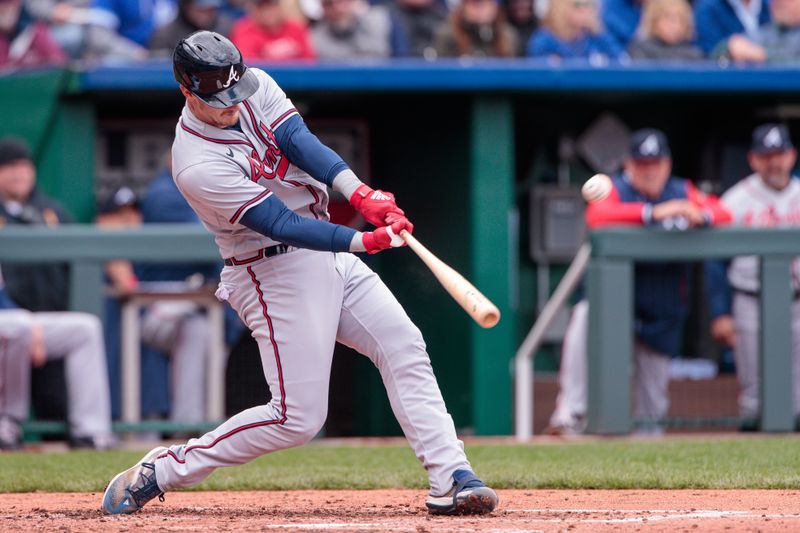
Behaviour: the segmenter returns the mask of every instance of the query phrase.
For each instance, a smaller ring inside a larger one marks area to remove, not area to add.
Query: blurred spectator
[[[759,27],[769,22],[770,18],[768,6],[768,0],[697,0],[694,4],[695,20],[697,31],[697,40],[698,44],[708,56],[723,41],[735,34],[742,34],[751,39],[757,39],[759,32]]]
[[[188,423],[206,421],[206,375],[209,340],[209,320],[196,304],[186,301],[164,301],[154,303],[147,308],[142,323],[142,339],[146,346],[170,357],[172,385],[170,417],[172,421]],[[172,178],[170,169],[166,168],[154,178],[143,197],[141,204],[143,223],[199,223],[197,216],[180,193]],[[214,263],[144,264],[135,265],[143,291],[149,285],[168,281],[173,288],[178,284],[188,291],[194,290],[217,279],[222,265]]]
[[[636,31],[639,26],[643,7],[649,0],[603,0],[602,5],[602,22],[606,32],[620,49],[626,49],[633,38]]]
[[[36,171],[29,148],[24,141],[11,137],[0,139],[0,198],[3,202],[0,206],[0,219],[6,224],[43,225],[54,227],[60,224],[73,222],[72,218],[59,203],[40,192],[36,186]],[[8,294],[19,306],[32,311],[67,311],[69,304],[69,279],[68,266],[62,263],[32,264],[13,263],[4,266]]]
[[[139,45],[115,33],[110,27],[114,25],[116,19],[104,10],[89,7],[89,0],[25,0],[26,9],[32,17],[48,24],[53,37],[71,60],[89,63],[105,60],[136,60],[146,58],[146,51]]]
[[[304,22],[288,19],[281,0],[249,0],[247,8],[247,16],[237,21],[231,32],[231,40],[240,50],[245,60],[285,61],[314,59],[315,55],[308,29]]]
[[[65,375],[68,396],[67,403],[71,448],[106,449],[114,444],[111,428],[109,397],[101,323],[94,315],[76,312],[34,313],[13,307],[3,307],[0,302],[0,361],[4,370],[0,375],[0,449],[16,449],[22,442],[21,422],[27,418],[30,411],[30,393],[31,367],[40,367],[48,361],[64,358],[65,362]],[[1,302],[9,303],[9,298],[0,298]],[[0,282],[0,293],[5,292]]]
[[[121,187],[108,198],[98,206],[97,225],[105,227],[122,228],[139,226],[142,222],[142,217],[138,207],[138,201],[134,192],[129,187]],[[106,263],[106,274],[115,293],[122,295],[129,294],[137,288],[138,280],[129,261],[125,260],[113,260]]]
[[[516,30],[518,38],[518,49],[515,54],[521,56],[526,55],[526,47],[531,35],[538,25],[537,18],[535,13],[533,0],[505,0],[505,13],[509,24]]]
[[[754,63],[797,63],[800,59],[800,0],[772,0],[769,8],[772,21],[760,27],[755,37],[739,34],[735,34],[720,43],[714,51],[715,56],[730,59],[737,62]]]
[[[605,61],[618,58],[623,52],[619,45],[605,33],[601,32],[601,24],[599,20],[597,0],[550,0],[548,13],[540,28],[535,31],[529,41],[527,50],[530,57],[586,58],[593,61]]]
[[[176,10],[174,0],[93,0],[95,7],[106,11],[111,17],[111,28],[124,37],[143,47],[147,47],[154,30],[169,23],[174,17]]]
[[[757,256],[734,257],[727,269],[725,263],[717,261],[707,262],[706,275],[712,336],[721,343],[733,347],[737,375],[740,385],[739,408],[743,423],[742,429],[756,429],[760,408],[759,334],[760,328],[759,295],[760,291],[759,260]],[[785,126],[778,124],[764,124],[754,130],[748,160],[754,173],[735,184],[722,197],[722,201],[732,213],[735,226],[755,228],[800,227],[800,180],[793,172],[797,159],[797,152]],[[795,260],[792,267],[793,299],[792,309],[793,397],[794,412],[800,423],[800,261]]]
[[[672,176],[672,159],[666,136],[658,130],[644,129],[632,133],[630,155],[626,158],[623,173],[613,179],[614,189],[606,199],[587,205],[586,222],[590,229],[613,225],[658,226],[674,229],[686,229],[730,222],[731,216],[716,198],[702,194],[687,180]],[[688,313],[690,265],[679,263],[643,263],[635,265],[634,284],[634,417],[657,421],[666,416],[669,403],[668,393],[670,357],[677,355],[680,346],[683,323]],[[556,434],[582,431],[587,409],[587,356],[588,302],[584,299],[574,306],[564,339],[559,381],[560,391],[548,431]]]
[[[49,65],[60,65],[66,61],[66,56],[56,42],[45,24],[38,22],[30,22],[23,12],[22,0],[0,0],[0,68],[10,68]]]
[[[444,5],[438,0],[395,0],[389,7],[395,29],[392,33],[393,38],[396,42],[392,46],[395,51],[402,50],[403,52],[394,54],[415,57],[423,57],[430,60],[435,59],[437,54],[433,44],[435,32],[445,21],[447,17],[447,11]]]
[[[496,0],[462,0],[451,12],[448,20],[437,32],[435,39],[435,47],[440,57],[514,57],[519,48],[519,40],[516,32],[506,19]]]
[[[97,317],[86,313],[64,312],[68,303],[68,280],[63,265],[43,266],[14,264],[4,267],[9,298],[3,296],[0,301],[9,308],[22,307],[28,309],[14,311],[13,320],[27,323],[29,348],[16,353],[20,357],[30,357],[34,366],[41,366],[48,360],[66,358],[65,364],[71,444],[76,447],[107,447],[111,442],[109,392],[101,323]],[[5,225],[41,225],[56,226],[67,219],[66,212],[56,203],[35,190],[36,175],[29,148],[22,140],[9,137],[0,140],[0,221]],[[13,401],[10,415],[18,421],[27,417],[29,400],[27,388],[17,388],[18,394]]]
[[[121,414],[121,305],[120,301],[138,289],[138,279],[130,261],[119,259],[106,262],[105,266],[106,282],[110,290],[105,299],[105,318],[103,322],[110,391],[112,418],[119,418]],[[97,203],[97,226],[116,228],[136,227],[141,225],[142,219],[138,206],[138,200],[134,192],[129,187],[122,187]],[[146,355],[142,353],[142,367],[146,368],[149,362]],[[165,400],[164,411],[168,408]]]
[[[628,49],[630,56],[634,59],[669,60],[697,60],[703,58],[703,51],[692,43],[694,35],[694,23],[691,7],[686,0],[649,0],[645,8],[637,38],[631,43]]]
[[[322,0],[323,17],[311,30],[313,45],[319,58],[325,60],[336,60],[356,58],[387,58],[392,55],[391,42],[391,20],[387,9],[382,6],[370,6],[361,0]]]
[[[153,33],[149,43],[149,48],[154,55],[171,56],[179,40],[198,30],[211,30],[228,37],[233,21],[226,15],[219,13],[223,4],[223,0],[178,0],[178,12],[173,20]]]

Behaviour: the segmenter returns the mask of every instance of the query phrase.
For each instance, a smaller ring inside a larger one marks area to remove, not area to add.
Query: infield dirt
[[[770,490],[506,490],[500,491],[501,504],[494,514],[484,517],[432,517],[423,509],[425,492],[413,490],[374,490],[366,491],[212,492],[176,492],[167,494],[164,504],[154,500],[137,515],[106,517],[100,512],[100,493],[46,493],[0,494],[0,531],[134,532],[139,531],[223,531],[450,532],[485,531],[514,533],[533,531],[800,531],[800,491]]]

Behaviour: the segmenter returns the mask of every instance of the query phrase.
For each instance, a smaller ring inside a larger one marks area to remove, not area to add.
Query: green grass
[[[800,440],[796,436],[716,440],[609,441],[557,444],[518,445],[506,444],[493,445],[477,444],[468,446],[467,450],[474,467],[484,480],[497,488],[553,488],[588,489],[767,488],[800,489]],[[265,490],[358,488],[426,488],[425,472],[407,446],[334,446],[322,443],[267,455],[247,465],[217,470],[196,490]],[[34,453],[0,454],[0,492],[57,491],[99,492],[113,475],[137,461],[142,452],[112,452]]]

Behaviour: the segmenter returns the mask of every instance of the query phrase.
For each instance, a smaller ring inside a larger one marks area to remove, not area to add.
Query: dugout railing
[[[70,273],[70,310],[92,313],[100,318],[104,317],[104,300],[106,296],[104,280],[104,262],[115,259],[158,263],[191,261],[206,262],[219,261],[219,253],[212,236],[201,226],[194,224],[149,224],[140,228],[111,229],[79,224],[51,228],[44,226],[7,226],[0,230],[0,264],[19,262],[30,263],[68,263]],[[203,431],[213,428],[219,420],[193,424],[187,424],[164,421],[138,421],[138,415],[131,422],[125,414],[122,420],[114,424],[115,432],[184,431]],[[30,421],[24,424],[26,433],[65,433],[67,424],[58,422]],[[224,377],[224,371],[208,377],[221,382]],[[222,397],[210,398],[211,404],[222,404]],[[220,397],[222,389],[218,386],[213,388]],[[221,419],[222,414],[217,407],[216,416]],[[124,376],[122,389],[126,388]],[[138,390],[134,397],[138,402]]]
[[[792,394],[792,353],[791,308],[793,293],[790,270],[793,258],[800,250],[800,231],[791,229],[747,229],[725,228],[679,232],[654,229],[617,228],[594,231],[589,234],[591,249],[585,280],[589,306],[588,354],[588,399],[587,432],[602,435],[625,434],[632,430],[630,387],[633,343],[633,268],[635,262],[695,261],[729,258],[742,255],[760,255],[761,300],[760,329],[761,407],[759,428],[763,431],[777,432],[792,431],[795,425]],[[532,388],[523,383],[532,380],[532,373],[519,375],[520,369],[530,369],[529,362],[535,350],[530,350],[530,340],[527,349],[520,349],[516,356],[517,380],[517,415],[515,432],[518,439],[525,440],[530,436],[530,421],[525,416],[525,406],[533,405]],[[571,276],[565,288],[554,296],[554,302],[565,301],[576,277]],[[575,262],[579,264],[586,258],[588,249],[583,248],[584,257]],[[543,313],[540,319],[546,321],[549,315]]]

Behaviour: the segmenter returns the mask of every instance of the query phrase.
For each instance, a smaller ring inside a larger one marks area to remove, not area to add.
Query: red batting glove
[[[378,227],[392,224],[405,214],[396,204],[394,194],[379,190],[374,190],[364,183],[358,187],[349,200],[352,206],[360,212],[368,222]]]
[[[378,228],[371,232],[364,232],[362,235],[362,241],[368,253],[374,254],[386,249],[405,246],[407,242],[398,234],[405,229],[410,233],[414,226],[404,216],[390,225]]]

